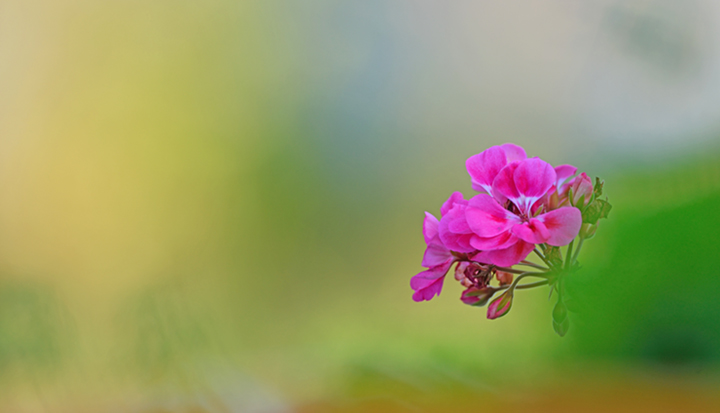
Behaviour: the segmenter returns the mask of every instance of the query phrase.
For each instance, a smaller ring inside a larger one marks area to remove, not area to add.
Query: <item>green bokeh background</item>
[[[415,5],[313,1],[303,5],[286,2],[52,1],[0,1],[0,411],[276,412],[297,411],[642,411],[713,411],[720,401],[716,393],[720,352],[720,280],[715,260],[720,242],[720,153],[714,119],[684,118],[684,127],[658,133],[634,127],[632,109],[616,126],[628,133],[618,138],[581,89],[596,81],[589,56],[605,46],[590,42],[558,51],[557,40],[569,38],[589,14],[596,30],[588,38],[600,43],[623,15],[651,25],[661,7],[622,8],[611,3],[581,11],[554,5],[496,5],[487,10],[449,6],[440,15],[428,2]],[[573,163],[592,176],[601,175],[614,210],[579,256],[583,267],[567,284],[581,307],[564,339],[553,333],[546,289],[519,292],[510,315],[496,321],[485,320],[485,310],[466,306],[458,300],[462,288],[449,278],[440,297],[429,302],[413,303],[408,279],[421,270],[423,211],[435,213],[452,190],[472,194],[463,161],[473,153],[510,140],[554,164]],[[658,70],[657,93],[686,73],[675,58],[692,60],[695,45],[667,40],[665,33],[691,43],[696,38],[671,24],[643,30],[624,25],[606,37],[627,36],[627,60],[639,59]],[[517,34],[488,42],[491,20]],[[571,78],[549,76],[558,69],[577,68]],[[476,29],[470,15],[486,21]]]

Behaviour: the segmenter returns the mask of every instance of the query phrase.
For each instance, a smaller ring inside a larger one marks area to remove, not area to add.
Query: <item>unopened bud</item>
[[[587,239],[588,239],[592,238],[595,234],[597,229],[597,225],[595,225],[586,223],[581,226],[581,229],[579,234],[580,238]]]
[[[571,185],[572,193],[572,199],[573,205],[581,209],[586,205],[590,203],[594,188],[591,180],[584,171],[581,175],[575,177]]]
[[[464,291],[461,295],[461,301],[466,304],[474,306],[484,306],[492,297],[497,290],[496,288],[490,287],[479,288],[477,287],[470,287]]]
[[[490,303],[488,307],[487,316],[488,319],[495,319],[501,317],[505,315],[510,311],[512,304],[513,295],[512,290],[508,290],[503,294]]]
[[[563,302],[559,299],[553,310],[552,316],[554,321],[558,323],[561,323],[566,319],[567,315],[567,309]]]
[[[565,318],[563,322],[559,323],[553,320],[553,327],[555,331],[559,336],[564,337],[569,329],[570,325],[569,318]]]
[[[558,299],[552,313],[553,323],[553,327],[556,333],[562,337],[566,334],[569,328],[570,322],[569,324],[568,312],[567,308],[562,300],[563,299]]]

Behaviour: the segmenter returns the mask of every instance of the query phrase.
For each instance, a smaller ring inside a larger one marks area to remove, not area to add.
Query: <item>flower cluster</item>
[[[453,193],[440,209],[440,220],[426,211],[423,226],[423,234],[427,245],[422,263],[426,270],[411,278],[414,301],[429,300],[440,294],[445,276],[452,266],[456,264],[455,277],[466,289],[460,297],[464,303],[477,306],[486,304],[497,291],[506,291],[488,306],[488,319],[498,318],[509,311],[515,290],[548,284],[560,291],[556,286],[562,275],[576,267],[576,260],[582,241],[594,235],[598,219],[607,217],[611,205],[600,198],[603,183],[598,178],[594,184],[584,172],[576,176],[577,168],[571,165],[553,166],[538,158],[528,158],[523,148],[512,143],[492,147],[467,159],[466,165],[474,190],[480,193],[468,200],[459,192]],[[544,279],[538,283],[518,285],[518,281],[527,276],[536,276]],[[525,260],[531,252],[536,252],[546,266]],[[510,268],[516,265],[531,267],[538,272],[526,272]],[[578,248],[572,256],[572,244],[577,237],[581,239]],[[568,245],[567,259],[563,260],[559,248]],[[497,282],[497,288],[490,285],[494,278]]]

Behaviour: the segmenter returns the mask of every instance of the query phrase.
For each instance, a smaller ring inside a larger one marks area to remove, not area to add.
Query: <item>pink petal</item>
[[[520,196],[517,201],[508,196],[522,212],[529,213],[531,205],[544,195],[556,182],[556,173],[552,166],[548,163],[538,158],[531,158],[520,162],[514,173],[514,177],[515,186]]]
[[[441,220],[440,229],[441,227],[440,236],[441,243],[448,249],[460,253],[467,253],[474,252],[475,248],[469,243],[474,234],[456,234],[446,230],[445,226]]]
[[[490,250],[503,249],[515,244],[518,238],[509,231],[506,231],[494,237],[485,238],[474,235],[470,238],[470,245],[478,250]]]
[[[458,234],[468,234],[472,232],[467,222],[465,211],[467,207],[461,206],[456,206],[456,208],[451,209],[447,215],[441,219],[447,222],[447,228],[450,232]]]
[[[423,224],[423,234],[426,244],[430,244],[433,239],[438,235],[438,223],[439,223],[438,219],[431,214],[425,211],[425,218]]]
[[[550,238],[546,241],[549,245],[556,246],[563,246],[569,244],[578,234],[582,225],[582,215],[578,208],[571,207],[563,207],[538,216],[537,219],[541,221],[547,228],[550,233]]]
[[[514,265],[526,258],[534,248],[534,244],[519,240],[515,244],[507,248],[498,250],[480,252],[472,257],[472,260],[475,261],[507,267]]]
[[[473,252],[475,249],[470,245],[469,241],[472,236],[472,232],[467,224],[465,212],[466,206],[459,204],[455,204],[440,221],[438,229],[439,233],[439,238],[444,245],[450,250],[463,253]]]
[[[513,200],[519,199],[521,197],[515,184],[514,177],[515,172],[520,162],[513,162],[504,167],[497,175],[492,185],[492,194],[496,199],[501,197]]]
[[[471,199],[465,212],[467,222],[469,226],[475,234],[481,237],[492,237],[500,234],[508,230],[520,220],[517,216],[501,207],[498,202],[488,195],[484,194],[480,194]]]
[[[517,145],[511,143],[507,143],[499,146],[505,151],[507,163],[523,160],[527,158],[525,150],[521,147]]]
[[[556,188],[561,188],[564,183],[577,172],[577,168],[573,166],[568,164],[563,164],[565,165],[560,165],[555,167],[554,169],[556,173],[556,182],[555,184]]]
[[[530,221],[517,225],[512,228],[512,233],[524,241],[535,244],[539,244],[547,242],[551,235],[550,231],[542,221],[533,217]]]
[[[413,300],[417,302],[432,299],[435,295],[439,295],[442,289],[442,286],[445,275],[452,264],[452,261],[449,264],[433,268],[419,273],[415,276],[411,278],[410,283],[411,287],[415,292],[413,295]]]
[[[507,156],[505,150],[499,146],[493,146],[478,154],[474,155],[467,159],[466,163],[466,167],[472,181],[472,188],[477,191],[483,191],[490,193],[493,182],[498,173],[507,163]]]
[[[453,257],[449,250],[444,246],[435,244],[430,244],[426,249],[423,257],[422,264],[423,267],[430,268],[438,266],[443,265],[449,260],[452,260]]]
[[[452,194],[446,202],[442,205],[441,210],[441,217],[443,216],[457,204],[463,205],[467,205],[468,201],[464,199],[464,197],[462,193],[456,191]]]
[[[531,206],[539,199],[545,195],[555,182],[556,178],[555,172],[551,165],[537,158],[533,158],[514,163],[509,164],[499,172],[493,184],[493,194],[501,195],[511,200],[520,210],[524,214],[530,215]]]

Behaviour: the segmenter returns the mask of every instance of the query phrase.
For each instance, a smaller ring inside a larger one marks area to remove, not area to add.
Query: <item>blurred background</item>
[[[349,412],[486,411],[716,411],[720,406],[720,272],[717,264],[720,230],[720,4],[710,0],[550,1],[341,1],[0,0],[0,412]],[[462,288],[449,277],[441,296],[429,302],[413,303],[408,279],[421,270],[423,211],[438,214],[441,203],[455,190],[473,195],[463,161],[490,146],[510,141],[554,164],[572,163],[590,175],[602,177],[614,210],[579,256],[584,269],[567,286],[582,305],[564,339],[554,334],[546,288],[520,292],[511,314],[495,322],[458,300]]]

